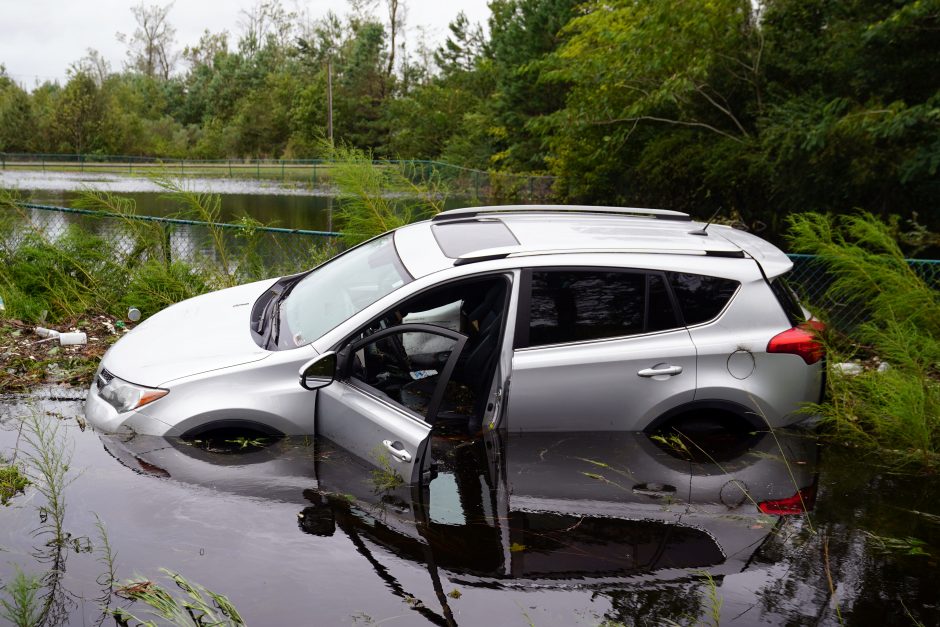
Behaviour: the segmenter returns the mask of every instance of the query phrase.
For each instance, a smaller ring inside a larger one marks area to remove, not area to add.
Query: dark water
[[[0,404],[0,450],[8,458],[19,441],[20,459],[26,451],[18,417],[30,411],[50,414],[72,456],[64,525],[72,540],[62,554],[64,569],[39,592],[44,601],[51,593],[59,624],[95,625],[107,595],[95,515],[105,524],[119,580],[140,576],[168,583],[158,570],[165,567],[230,598],[250,624],[557,625],[712,624],[715,612],[721,624],[839,624],[878,625],[940,622],[940,589],[936,584],[940,505],[936,480],[883,473],[851,451],[819,448],[811,438],[785,433],[703,439],[694,457],[641,434],[544,434],[521,436],[495,432],[474,438],[439,433],[432,442],[439,472],[426,491],[405,486],[380,491],[374,472],[331,443],[311,438],[277,441],[263,447],[227,453],[160,438],[121,439],[78,428],[81,401],[26,401],[20,397]],[[16,567],[41,576],[57,556],[40,535],[42,497],[31,488],[0,510],[0,580],[8,581]],[[80,391],[45,391],[44,396],[80,396]],[[112,607],[129,603],[111,596]]]

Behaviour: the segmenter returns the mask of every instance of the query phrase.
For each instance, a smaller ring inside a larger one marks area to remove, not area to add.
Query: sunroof
[[[431,226],[432,232],[443,253],[446,257],[454,259],[470,253],[485,249],[519,245],[518,240],[503,222],[496,220],[490,221],[466,221],[435,224]]]

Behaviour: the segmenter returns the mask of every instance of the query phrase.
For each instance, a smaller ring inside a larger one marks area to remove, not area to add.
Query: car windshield
[[[281,305],[281,311],[293,344],[299,346],[312,342],[350,317],[394,290],[412,280],[399,259],[391,233],[364,243],[316,269],[294,287]]]

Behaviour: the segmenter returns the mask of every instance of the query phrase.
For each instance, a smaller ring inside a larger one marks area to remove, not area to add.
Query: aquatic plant
[[[845,336],[834,330],[823,337],[828,352],[827,399],[806,410],[821,415],[830,435],[868,448],[899,463],[915,463],[924,468],[935,467],[940,459],[940,295],[906,261],[898,241],[904,238],[897,217],[885,222],[867,213],[836,217],[815,213],[791,215],[789,237],[797,250],[818,255],[833,278],[825,300],[863,309],[867,320]],[[833,365],[859,358],[872,366],[850,375]],[[825,303],[813,303],[823,320],[830,316]]]
[[[15,570],[15,575],[2,588],[6,596],[0,598],[0,617],[17,627],[34,627],[40,624],[42,616],[42,610],[36,595],[43,585],[41,577],[26,574],[17,566]]]
[[[66,511],[65,490],[75,477],[70,475],[72,452],[60,431],[62,423],[51,417],[34,410],[24,417],[23,437],[31,450],[26,451],[25,457],[31,480],[37,491],[44,497],[45,503],[39,507],[43,523],[36,535],[52,535],[49,544],[60,547],[66,544],[69,538],[64,525]]]
[[[196,583],[191,582],[180,574],[166,569],[160,569],[185,595],[181,598],[175,597],[164,587],[150,580],[139,578],[128,581],[116,590],[116,594],[126,599],[144,604],[150,608],[150,613],[174,626],[185,627],[226,626],[235,627],[245,625],[245,621],[231,602],[223,595],[215,593]],[[128,625],[131,620],[143,625],[155,625],[152,621],[142,619],[125,608],[116,608],[109,611],[120,625]]]
[[[377,493],[387,492],[396,489],[405,484],[405,481],[397,469],[392,466],[391,461],[388,455],[378,447],[372,453],[378,467],[371,471],[371,478],[374,491]]]

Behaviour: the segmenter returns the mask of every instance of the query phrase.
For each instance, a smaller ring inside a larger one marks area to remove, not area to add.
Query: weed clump
[[[926,468],[935,467],[940,459],[940,296],[908,263],[897,241],[902,238],[897,218],[886,223],[867,213],[836,217],[811,212],[790,216],[790,239],[797,250],[818,255],[834,279],[825,296],[831,301],[844,303],[865,312],[865,320],[847,336],[832,331],[825,339],[828,355],[827,400],[807,409],[821,415],[832,436],[877,450],[902,463],[913,462]],[[847,374],[835,364],[856,360],[873,366],[854,374]],[[818,313],[825,319],[828,313],[823,309]]]
[[[16,464],[7,464],[0,456],[0,504],[7,505],[10,499],[18,493],[23,492],[30,482],[20,469]]]
[[[145,604],[153,616],[163,619],[172,625],[193,627],[205,625],[222,626],[240,626],[245,624],[244,620],[231,602],[224,596],[211,591],[198,584],[191,582],[178,573],[161,568],[164,574],[169,577],[184,594],[181,598],[177,598],[161,585],[146,579],[140,579],[127,582],[116,590],[117,595],[129,600]],[[152,625],[153,623],[140,618],[123,608],[110,610],[119,624],[129,624],[130,620],[142,625]]]

